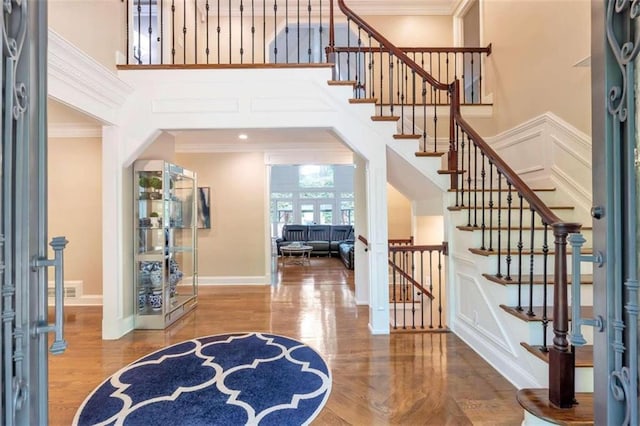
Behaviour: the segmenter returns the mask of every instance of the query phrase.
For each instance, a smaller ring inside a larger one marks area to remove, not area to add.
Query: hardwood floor
[[[63,356],[50,356],[50,425],[69,425],[79,405],[99,383],[123,366],[161,347],[198,336],[238,331],[266,331],[296,338],[312,346],[324,356],[332,370],[333,386],[329,400],[313,425],[520,425],[523,415],[516,399],[516,389],[453,334],[396,334],[388,336],[371,336],[368,330],[368,308],[355,305],[353,290],[353,271],[346,270],[338,259],[311,258],[311,266],[286,265],[277,272],[278,284],[273,286],[227,287],[200,287],[197,309],[165,331],[134,331],[116,341],[101,341],[101,307],[66,307],[66,337],[70,346]]]

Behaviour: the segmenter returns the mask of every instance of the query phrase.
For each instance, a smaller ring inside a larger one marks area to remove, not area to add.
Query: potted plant
[[[159,216],[158,212],[154,212],[156,211],[150,213],[151,226],[154,227],[160,227],[161,225],[161,219]]]
[[[142,190],[140,193],[140,196],[139,196],[141,200],[145,200],[150,198],[149,193],[147,190],[150,186],[149,178],[145,176],[141,176],[139,179],[139,185]]]
[[[153,177],[149,179],[149,185],[154,191],[151,195],[150,199],[161,199],[162,197],[161,193],[162,187],[162,180],[158,177]]]

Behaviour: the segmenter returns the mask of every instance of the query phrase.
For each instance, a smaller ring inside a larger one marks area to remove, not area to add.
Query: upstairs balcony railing
[[[349,17],[333,15],[332,0],[127,0],[127,65],[150,66],[288,66],[335,63],[338,78],[357,81],[359,97],[377,98],[381,105],[422,104],[435,105],[446,104],[449,98],[441,93],[422,95],[422,89],[410,78],[411,72],[404,64],[398,64],[390,52],[370,38],[363,38],[361,31]],[[466,90],[462,103],[481,104],[483,58],[491,53],[491,47],[414,47],[401,48],[438,80],[449,83],[460,77]],[[406,86],[403,90],[385,92],[372,83],[378,81],[376,75],[395,82],[394,87]],[[336,54],[330,59],[325,53],[330,51]]]

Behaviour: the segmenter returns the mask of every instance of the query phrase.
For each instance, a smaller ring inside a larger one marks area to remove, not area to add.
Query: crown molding
[[[241,142],[242,143],[216,143],[198,142],[192,143],[188,142],[182,143],[176,140],[175,149],[176,153],[218,153],[241,152],[307,152],[311,151],[316,152],[351,152],[348,148],[339,146],[336,144],[329,145],[325,143],[308,143],[296,144],[288,142],[282,143],[270,143],[266,144]]]
[[[61,102],[72,106],[76,109],[107,123],[116,123],[118,119],[117,110],[122,106],[133,89],[119,78],[115,73],[104,66],[49,28],[48,33],[48,95]]]
[[[99,126],[83,123],[48,123],[47,133],[49,138],[102,138],[102,128]]]

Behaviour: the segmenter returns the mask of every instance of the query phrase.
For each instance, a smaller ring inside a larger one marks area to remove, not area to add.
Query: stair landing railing
[[[445,291],[444,266],[444,258],[448,253],[448,246],[446,242],[439,245],[413,245],[413,238],[407,239],[389,239],[389,270],[390,278],[389,283],[391,328],[396,331],[448,331],[444,322],[443,297]]]
[[[543,347],[549,352],[549,400],[559,408],[568,408],[575,404],[575,356],[567,338],[569,321],[567,263],[567,239],[570,234],[580,231],[581,224],[564,221],[535,194],[531,189],[484,140],[461,115],[461,90],[458,78],[450,84],[440,83],[413,60],[347,7],[344,0],[338,0],[339,9],[357,25],[359,34],[366,40],[375,40],[378,50],[386,50],[393,59],[390,64],[389,75],[393,75],[395,64],[400,63],[409,70],[410,79],[416,78],[424,96],[432,94],[437,98],[443,95],[447,97],[450,104],[450,113],[448,119],[448,148],[445,173],[451,175],[450,186],[456,193],[456,204],[454,208],[468,210],[469,228],[482,230],[482,246],[478,254],[496,257],[495,277],[513,280],[511,273],[517,273],[522,282],[525,256],[528,261],[530,283],[529,310],[526,315],[534,316],[533,299],[534,272],[541,270],[545,290],[548,283],[549,262],[553,261],[553,318],[546,313],[547,294],[543,294],[543,339],[546,339],[546,326],[553,319],[553,340],[551,345]],[[385,116],[387,120],[399,120],[392,104]],[[330,63],[336,52],[332,50],[331,38],[327,51]],[[394,87],[394,79],[388,79],[389,93],[400,90]],[[439,125],[437,115],[430,127],[437,129]],[[554,241],[550,242],[546,231],[551,231]],[[520,262],[517,266],[510,263],[514,257]],[[380,85],[384,86],[384,75],[380,75]],[[506,190],[508,194],[505,204],[502,195]],[[507,264],[506,277],[504,273],[503,261]],[[512,203],[515,197],[519,203]]]

